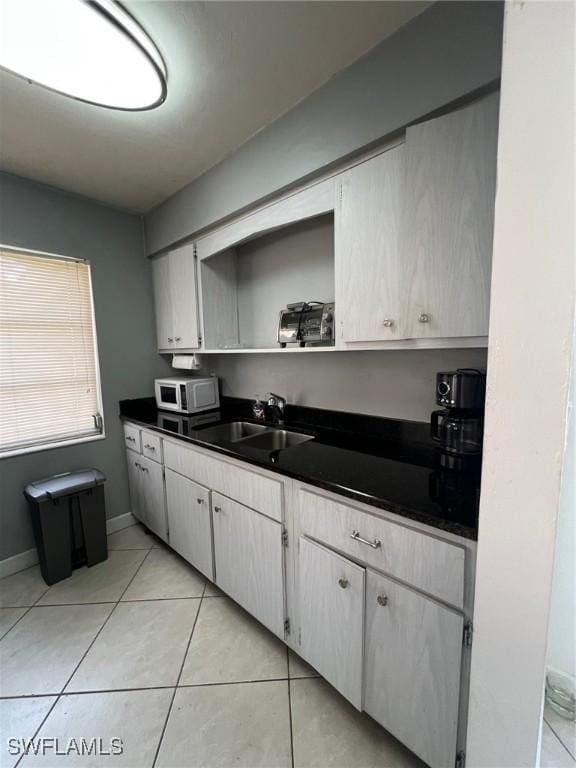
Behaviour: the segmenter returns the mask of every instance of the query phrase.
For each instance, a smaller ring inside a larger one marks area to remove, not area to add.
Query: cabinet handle
[[[173,337],[168,337],[168,341],[169,343],[173,343],[174,340]]]
[[[393,326],[395,324],[394,323],[393,319],[389,318],[386,318],[382,321],[382,325],[385,327],[389,328]]]
[[[131,436],[126,436],[126,440],[132,442],[136,442],[135,438]]]
[[[175,342],[181,342],[181,337],[177,336],[176,338],[175,336]]]
[[[372,541],[367,540],[361,537],[358,530],[353,530],[349,537],[359,542],[369,546],[375,549],[381,548],[382,545],[380,540],[375,539]]]
[[[385,607],[388,603],[388,597],[385,595],[378,595],[377,598],[377,602],[380,606]]]
[[[148,473],[149,471],[150,470],[146,467],[143,466],[141,467],[142,471],[143,471]]]
[[[199,505],[204,503],[204,499],[203,499],[199,497],[198,499],[197,497],[197,502]]]
[[[420,323],[428,323],[430,319],[430,316],[426,313],[421,313],[418,319]]]
[[[214,506],[214,512],[219,513],[222,511],[221,507],[219,506]]]
[[[343,589],[346,589],[349,585],[349,581],[345,578],[341,577],[338,581],[339,586]]]
[[[144,447],[144,448],[148,449],[152,451],[155,451],[155,447],[154,446],[149,444],[145,444]]]
[[[136,462],[135,463],[135,467],[140,468],[141,468],[141,467],[140,463]]]

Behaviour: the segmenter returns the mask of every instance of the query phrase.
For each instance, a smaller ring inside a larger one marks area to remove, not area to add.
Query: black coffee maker
[[[481,459],[486,376],[484,372],[476,369],[462,369],[449,372],[438,372],[436,378],[436,401],[438,405],[444,405],[444,409],[434,411],[431,415],[431,436],[439,445],[439,463],[442,468],[457,471],[473,470],[479,467]]]

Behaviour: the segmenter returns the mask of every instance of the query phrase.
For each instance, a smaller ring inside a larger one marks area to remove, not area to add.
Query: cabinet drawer
[[[123,425],[124,435],[124,439],[126,447],[139,453],[141,452],[140,430],[132,425],[125,424]]]
[[[209,488],[233,499],[278,521],[282,520],[282,483],[226,462],[211,457],[194,450],[179,446],[172,442],[164,441],[164,458],[165,466]]]
[[[461,547],[451,544],[308,491],[302,490],[300,494],[300,505],[302,520],[302,533],[406,582],[459,608],[463,608],[465,551]]]
[[[161,440],[159,436],[153,433],[142,430],[141,433],[141,451],[143,455],[155,461],[160,463],[162,462],[161,445]]]

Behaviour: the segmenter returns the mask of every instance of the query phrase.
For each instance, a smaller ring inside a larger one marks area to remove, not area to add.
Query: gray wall
[[[139,217],[119,212],[75,196],[7,174],[0,174],[0,243],[84,258],[91,262],[103,395],[106,436],[104,440],[13,457],[0,460],[0,560],[33,547],[33,540],[28,511],[22,495],[22,487],[28,482],[51,474],[88,466],[98,466],[108,477],[106,488],[107,512],[109,517],[126,513],[130,510],[124,452],[120,423],[117,417],[119,399],[151,395],[153,378],[170,370],[162,358],[156,354],[151,275],[148,263],[142,257],[142,231]]]
[[[253,398],[257,394],[263,396],[271,390],[286,397],[290,403],[302,405],[420,421],[428,421],[434,407],[435,373],[440,370],[452,370],[457,367],[486,367],[486,350],[410,350],[288,354],[220,355],[205,359],[204,371],[214,372],[222,379],[224,395]]]
[[[414,121],[427,113],[484,85],[500,76],[502,37],[502,4],[498,2],[439,2],[414,19],[254,137],[223,161],[150,213],[145,220],[147,253],[154,253],[324,168]]]

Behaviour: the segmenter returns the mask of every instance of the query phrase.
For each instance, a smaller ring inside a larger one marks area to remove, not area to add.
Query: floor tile
[[[21,607],[34,605],[35,603],[48,588],[41,575],[39,566],[34,566],[7,577],[0,580],[0,607]]]
[[[17,699],[8,699],[0,700],[0,767],[5,768],[14,768],[22,753],[10,754],[8,739],[15,739],[19,740],[32,738],[58,697],[44,697]]]
[[[147,533],[141,525],[137,524],[118,531],[108,536],[108,550],[115,550],[150,549],[154,543],[153,537]]]
[[[66,691],[89,691],[176,685],[179,673],[200,601],[192,599],[125,603],[118,604],[106,625],[67,687]]]
[[[206,583],[206,588],[204,593],[204,597],[219,597],[224,596],[224,593],[213,583],[207,580]]]
[[[188,652],[180,684],[196,684],[263,680],[287,678],[286,650],[284,644],[228,598],[214,598],[203,601]]]
[[[293,679],[302,678],[318,677],[318,673],[299,656],[290,649],[288,654],[289,670],[289,677]]]
[[[152,549],[145,562],[123,597],[122,600],[145,600],[178,598],[201,597],[204,591],[205,579],[183,559],[168,549]]]
[[[146,556],[146,551],[110,551],[107,560],[91,567],[83,567],[73,571],[72,575],[67,579],[63,580],[52,586],[40,600],[38,605],[57,605],[83,603],[114,602],[119,599]]]
[[[356,710],[321,678],[294,680],[290,681],[292,716],[294,763],[296,768],[307,766],[320,766],[327,768],[425,768],[424,764],[370,718]]]
[[[176,695],[160,750],[157,764],[158,768],[174,768],[194,766],[249,768],[278,768],[291,766],[289,714],[287,682],[281,681],[177,689]]]
[[[0,695],[5,696],[17,696],[31,694],[50,694],[60,692],[112,610],[112,605],[102,605],[38,607],[32,608],[12,630],[0,642],[0,662],[2,670],[0,681]]]
[[[53,768],[73,768],[105,766],[109,768],[152,768],[153,762],[173,693],[172,689],[99,693],[61,697],[40,731],[39,736],[57,738],[60,746],[66,746],[73,737],[78,741],[83,737],[89,743],[91,738],[100,739],[105,750],[112,751],[112,747],[123,749],[121,754],[72,756],[62,755],[56,756],[52,751],[43,756],[27,756],[19,766],[49,766]],[[113,740],[120,739],[122,744]]]
[[[28,608],[2,608],[0,611],[0,639],[4,636],[26,612]]]
[[[542,739],[540,761],[540,768],[574,768],[576,762],[572,757],[568,751],[563,745],[547,723],[544,720],[542,730]]]
[[[566,748],[571,754],[573,758],[576,758],[576,724],[564,718],[556,712],[546,703],[544,711],[544,718],[545,720]]]

